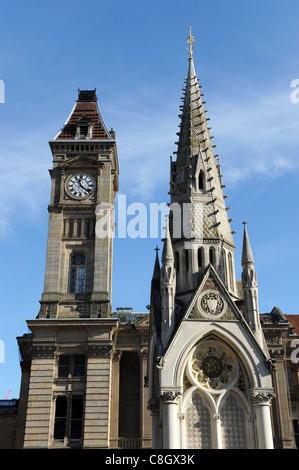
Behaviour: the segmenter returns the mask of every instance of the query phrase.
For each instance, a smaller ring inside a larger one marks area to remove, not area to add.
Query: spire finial
[[[195,38],[191,35],[191,31],[192,27],[190,25],[189,27],[189,36],[187,38],[187,43],[189,46],[189,51],[187,47],[186,46],[186,50],[188,50],[188,55],[189,53],[190,58],[193,58],[194,39]]]
[[[244,219],[245,220],[241,223],[244,225],[244,228],[247,224],[246,220]]]

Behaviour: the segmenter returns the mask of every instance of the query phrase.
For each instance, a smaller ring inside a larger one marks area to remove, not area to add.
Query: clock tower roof
[[[97,98],[96,89],[92,90],[78,90],[78,98],[75,103],[71,112],[62,128],[53,139],[56,140],[92,140],[90,141],[98,140],[114,140],[113,136],[109,132],[105,124],[100,111]]]

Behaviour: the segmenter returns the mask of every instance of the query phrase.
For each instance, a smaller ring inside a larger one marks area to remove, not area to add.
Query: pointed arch
[[[198,188],[199,191],[204,191],[205,187],[205,178],[203,170],[199,170],[201,171],[199,172],[197,180]]]
[[[209,249],[209,262],[215,267],[216,267],[215,265],[216,263],[215,248],[211,246]]]
[[[189,340],[185,342],[179,354],[176,353],[177,358],[173,368],[173,385],[177,386],[182,384],[187,361],[192,350],[198,343],[210,339],[222,342],[232,349],[234,353],[239,359],[247,375],[247,384],[248,388],[263,386],[260,378],[262,373],[261,366],[264,370],[264,374],[266,375],[268,371],[266,365],[261,357],[257,357],[252,354],[253,350],[251,345],[244,342],[241,343],[238,337],[232,330],[228,330],[219,323],[213,325],[212,329],[208,324],[201,329],[201,334],[199,334],[197,330],[193,335],[190,335]],[[193,330],[190,323],[191,332]]]
[[[229,287],[232,291],[234,287],[234,276],[233,269],[232,254],[230,253],[228,253],[228,271]]]
[[[223,279],[224,283],[226,287],[228,286],[227,269],[227,260],[226,253],[225,249],[222,249],[222,261]]]
[[[182,429],[182,446],[188,448],[213,449],[219,448],[228,449],[245,449],[254,447],[255,438],[253,426],[249,424],[248,416],[252,414],[252,405],[250,400],[248,375],[242,360],[231,345],[217,335],[213,334],[207,334],[198,341],[190,350],[185,366],[182,405],[182,411],[185,417]]]
[[[213,447],[212,412],[211,407],[202,392],[197,389],[194,389],[191,394],[188,405],[185,410],[185,418],[187,423],[185,436],[186,440],[186,447],[194,449],[198,448],[203,449],[212,449]]]
[[[201,269],[203,268],[203,247],[199,247],[201,248],[198,248],[197,254],[198,268]]]
[[[246,414],[246,410],[242,401],[238,395],[231,390],[223,399],[219,410],[221,426],[221,444],[223,449],[246,449],[249,447],[247,419]]]

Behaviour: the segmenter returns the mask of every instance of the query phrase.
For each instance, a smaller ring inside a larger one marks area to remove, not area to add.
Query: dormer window
[[[92,133],[93,125],[92,121],[90,121],[86,115],[82,115],[77,121],[76,126],[76,132],[75,139],[81,140],[90,139],[92,138]]]

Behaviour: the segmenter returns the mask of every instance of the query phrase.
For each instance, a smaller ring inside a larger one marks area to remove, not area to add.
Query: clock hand
[[[89,189],[84,187],[81,183],[81,179],[79,182],[80,187],[89,193],[90,193],[90,190]]]

